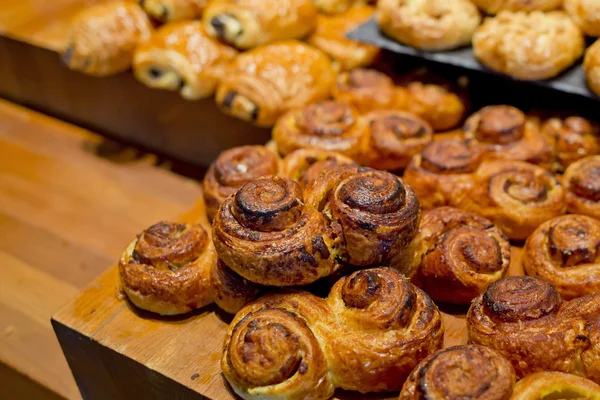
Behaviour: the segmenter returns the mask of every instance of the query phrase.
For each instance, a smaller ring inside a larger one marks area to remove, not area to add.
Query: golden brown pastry
[[[510,262],[510,244],[507,237],[493,224],[488,220],[470,212],[450,207],[442,207],[423,212],[419,230],[408,249],[408,257],[401,267],[406,276],[414,276],[413,281],[435,300],[455,304],[468,304],[477,296],[483,293],[489,285],[506,275]]]
[[[316,179],[324,172],[342,165],[351,164],[355,164],[352,159],[336,152],[323,150],[314,148],[308,148],[294,151],[286,156],[282,162],[282,175],[294,180],[303,188],[310,182]]]
[[[469,0],[379,0],[377,6],[376,20],[381,30],[388,36],[404,44],[414,47],[427,50],[448,50],[469,44],[474,33],[481,22],[481,17],[476,7]]]
[[[140,4],[146,12],[148,14],[153,18],[163,23],[169,23],[177,21],[199,19],[209,0],[140,0]]]
[[[600,37],[600,3],[596,0],[564,0],[564,8],[565,10],[587,36]]]
[[[476,172],[474,179],[474,185],[469,193],[461,193],[451,198],[451,205],[474,212],[489,219],[503,231],[511,240],[524,240],[541,224],[550,219],[563,214],[566,210],[565,191],[555,176],[538,166],[528,163],[516,161],[492,161],[483,163]]]
[[[317,10],[312,0],[211,0],[203,12],[203,23],[206,31],[209,35],[237,48],[246,50],[264,44],[280,40],[303,38],[313,31],[317,22]]]
[[[421,205],[425,210],[450,204],[450,199],[462,192],[468,192],[472,187],[474,175],[482,160],[482,152],[477,144],[455,139],[442,139],[428,144],[421,153],[414,156],[404,173],[403,179],[411,186],[420,200]]]
[[[307,148],[316,148],[331,151],[335,151],[357,160],[361,160],[369,145],[369,138],[366,123],[352,106],[338,101],[324,101],[326,102],[314,103],[288,112],[279,119],[273,129],[273,138],[277,144],[280,153],[286,155],[298,149]]]
[[[558,118],[551,118],[544,122],[542,128],[542,132],[548,141],[553,151],[554,169],[558,171],[563,171],[571,164],[578,160],[591,155],[595,155],[600,153],[600,141],[598,125],[580,117],[572,116],[564,119]]]
[[[377,57],[381,53],[378,47],[351,40],[346,38],[346,34],[365,22],[371,18],[374,12],[374,8],[369,6],[363,6],[361,7],[354,7],[341,14],[332,16],[323,15],[319,15],[316,30],[307,40],[309,43],[323,51],[339,64],[342,70],[350,70],[359,67],[364,67],[370,65]]]
[[[262,286],[251,282],[243,278],[228,267],[219,259],[211,270],[211,279],[213,290],[214,302],[222,309],[230,314],[234,314],[251,302],[257,299],[266,289]]]
[[[513,368],[509,361],[493,349],[475,345],[465,345],[447,348],[429,356],[420,362],[410,375],[402,388],[399,400],[454,400],[463,399],[508,400],[512,393],[516,380],[516,376]]]
[[[388,268],[376,268],[356,272],[337,281],[326,300],[306,292],[294,291],[268,295],[240,311],[229,326],[221,362],[223,374],[237,395],[245,399],[330,399],[336,387],[365,393],[399,390],[404,380],[418,361],[442,347],[443,329],[440,313],[428,296],[405,280],[399,272]]]
[[[543,398],[556,399],[577,399],[600,400],[600,386],[589,380],[575,375],[558,372],[539,372],[530,375],[520,380],[514,388],[511,400],[531,400]]]
[[[67,46],[62,55],[62,62],[71,69],[95,76],[106,76],[118,73],[129,69],[131,65],[135,48],[149,38],[153,29],[147,16],[137,3],[123,1],[115,1],[87,7],[76,16],[72,22]]]
[[[488,17],[477,31],[473,37],[473,48],[475,56],[484,64],[493,70],[524,80],[539,80],[554,77],[572,65],[583,54],[584,46],[584,39],[580,30],[574,22],[562,11],[552,11],[547,13],[536,11],[530,13],[501,11],[496,17]]]
[[[538,125],[532,121],[529,121],[523,112],[516,108],[508,105],[486,106],[467,119],[463,127],[463,132],[466,139],[478,142],[484,150],[484,158],[490,160],[504,160],[527,161],[547,169],[551,169],[551,149],[546,139],[541,133]]]
[[[413,114],[401,111],[385,110],[375,110],[364,117],[370,139],[370,144],[366,159],[366,164],[373,168],[392,171],[406,168],[413,156],[421,152],[433,139],[433,130],[427,122]]]
[[[306,206],[321,212],[326,216],[327,222],[335,232],[335,236],[343,240],[344,246],[339,249],[338,257],[348,264],[357,266],[388,265],[410,243],[417,231],[420,218],[420,209],[419,202],[412,189],[398,177],[390,173],[357,166],[347,165],[326,172],[305,187],[304,198]]]
[[[523,265],[527,274],[541,278],[551,283],[563,298],[570,299],[600,292],[600,221],[587,216],[570,214],[558,217],[547,221],[538,227],[532,235],[526,241],[523,259]]]
[[[443,86],[418,82],[414,82],[407,85],[407,99],[405,102],[407,110],[419,116],[429,122],[435,131],[443,131],[451,129],[457,126],[462,120],[466,111],[466,105],[460,97]]]
[[[209,168],[203,180],[203,190],[209,219],[212,220],[225,199],[234,193],[244,184],[259,177],[267,175],[277,175],[280,171],[281,166],[280,160],[275,153],[262,146],[240,146],[225,151],[219,155]]]
[[[337,14],[342,13],[354,6],[358,6],[362,5],[368,2],[365,0],[313,0],[319,11],[323,13],[330,14]]]
[[[471,0],[474,4],[487,14],[496,14],[502,11],[524,11],[529,12],[537,10],[542,11],[549,11],[558,8],[562,5],[563,0]]]
[[[572,164],[568,167],[563,176],[562,180],[566,193],[567,211],[573,213],[587,215],[600,219],[600,155],[584,158]]]
[[[136,78],[150,88],[179,91],[182,97],[188,100],[194,100],[211,96],[215,91],[218,84],[225,75],[227,70],[227,66],[235,56],[237,52],[233,49],[220,43],[207,35],[204,30],[200,21],[190,21],[167,24],[154,33],[147,42],[139,46],[135,51],[133,65]]]
[[[592,91],[598,95],[600,95],[600,40],[597,40],[586,50],[583,65],[586,76],[588,86]]]
[[[321,51],[305,44],[295,41],[284,41],[262,47],[243,53],[234,60],[226,78],[221,82],[216,95],[216,102],[225,113],[261,126],[272,126],[279,116],[290,109],[295,108],[327,98],[335,82],[335,75],[329,58]]]

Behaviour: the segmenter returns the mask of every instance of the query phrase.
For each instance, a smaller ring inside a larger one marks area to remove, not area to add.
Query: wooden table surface
[[[99,155],[108,147],[99,136],[0,100],[0,399],[79,398],[79,393],[50,324],[50,317],[90,282],[115,262],[126,244],[137,233],[158,220],[171,218],[190,208],[201,195],[199,184],[155,166],[155,157],[148,155],[132,159],[125,153]],[[50,1],[14,1],[30,5],[54,4]]]

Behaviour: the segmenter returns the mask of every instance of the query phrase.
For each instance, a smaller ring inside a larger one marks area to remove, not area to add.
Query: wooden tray
[[[54,316],[52,323],[73,374],[85,399],[174,399],[203,398],[222,400],[236,398],[221,373],[219,365],[225,331],[232,317],[212,305],[180,317],[162,317],[136,309],[117,292],[118,273],[116,265],[99,278]],[[466,343],[465,307],[442,307],[445,327],[444,347]],[[340,400],[353,399],[397,399],[397,393],[367,396],[351,392],[338,391],[335,398]],[[513,248],[509,275],[521,275],[521,249]],[[201,207],[195,207],[181,221],[194,221],[203,216]]]

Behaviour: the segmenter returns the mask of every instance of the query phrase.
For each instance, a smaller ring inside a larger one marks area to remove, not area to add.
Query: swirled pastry
[[[442,347],[443,331],[440,313],[429,297],[404,279],[400,273],[388,268],[375,268],[357,272],[336,282],[326,300],[305,292],[295,291],[268,295],[237,313],[228,330],[221,362],[223,374],[235,392],[244,399],[276,398],[328,400],[336,387],[365,393],[399,390],[404,380],[418,361]]]
[[[285,41],[261,47],[241,54],[233,62],[227,76],[218,87],[216,98],[217,103],[224,112],[260,126],[272,126],[280,115],[288,110],[323,100],[328,97],[335,82],[335,75],[329,58],[321,51],[305,44],[294,41]]]
[[[558,8],[562,5],[563,0],[471,0],[474,4],[487,14],[496,14],[502,11],[524,11],[529,12],[538,10],[541,11],[549,11]]]
[[[95,76],[106,76],[118,73],[129,69],[131,65],[135,48],[149,38],[153,28],[147,16],[141,8],[135,3],[120,1],[116,1],[87,7],[75,17],[71,25],[71,30],[67,46],[62,55],[62,61],[71,69]]]
[[[585,157],[598,154],[600,153],[600,141],[598,125],[580,117],[572,116],[564,119],[556,118],[551,118],[544,122],[542,127],[542,131],[549,143],[553,151],[554,165],[555,170],[562,171],[571,164]]]
[[[422,151],[426,145],[433,141],[433,131],[430,125],[424,120],[411,113],[389,110],[378,110],[370,113],[364,117],[370,137],[370,144],[366,159],[366,164],[371,167],[384,170],[399,170],[407,167],[412,157]]]
[[[583,65],[587,80],[587,84],[592,91],[598,95],[600,95],[600,40],[597,40],[586,50]]]
[[[481,17],[476,7],[469,0],[379,0],[377,6],[376,20],[381,30],[388,36],[400,42],[416,48],[428,50],[448,50],[469,44],[474,33],[481,22]]]
[[[459,96],[440,85],[417,82],[412,82],[406,86],[407,92],[406,109],[429,122],[434,130],[439,131],[449,130],[457,126],[462,120],[466,111],[466,106]]]
[[[472,188],[474,173],[482,161],[482,152],[477,144],[455,139],[442,139],[431,143],[419,154],[413,157],[404,174],[404,179],[414,190],[424,210],[451,204],[451,198],[462,192],[467,192]]]
[[[282,174],[287,177],[295,181],[303,188],[310,182],[318,178],[321,174],[328,170],[336,168],[341,165],[354,164],[352,159],[336,152],[323,150],[314,148],[308,148],[294,151],[286,156],[282,162]]]
[[[154,33],[147,42],[138,47],[135,52],[133,64],[135,77],[149,88],[179,91],[182,97],[188,100],[193,100],[211,96],[215,91],[218,84],[226,72],[228,63],[233,59],[237,52],[206,35],[200,21],[191,21],[167,24]]]
[[[246,50],[264,44],[280,40],[303,38],[313,31],[317,22],[317,10],[312,0],[211,0],[203,13],[203,23],[206,31],[209,35],[237,48]]]
[[[520,380],[514,388],[511,400],[527,400],[543,398],[564,398],[600,400],[600,386],[589,380],[575,375],[558,372],[539,372],[530,375]]]
[[[465,345],[447,348],[429,356],[420,362],[410,375],[404,385],[400,394],[399,400],[418,400],[422,399],[435,400],[481,399],[490,400],[506,400],[510,398],[516,381],[516,376],[511,363],[495,350],[485,347],[474,345]]]
[[[242,146],[227,150],[220,154],[214,162],[210,166],[203,180],[203,190],[209,219],[212,220],[216,214],[222,202],[228,197],[234,193],[244,184],[259,177],[267,175],[278,175],[281,166],[279,158],[273,152],[262,146]]]
[[[528,13],[502,11],[495,17],[488,17],[477,31],[473,37],[473,48],[475,56],[485,65],[495,71],[510,75],[519,79],[528,80],[537,80],[550,78],[555,76],[572,65],[583,53],[584,47],[584,38],[579,28],[564,12],[554,11],[546,13],[539,11]]]
[[[365,22],[374,14],[374,7],[365,6],[352,8],[342,14],[333,16],[319,15],[316,30],[307,40],[309,43],[323,51],[339,64],[342,70],[349,70],[370,65],[380,53],[380,49],[375,46],[362,43],[346,38],[346,34]]]
[[[387,172],[353,166],[343,166],[325,173],[305,187],[304,196],[306,206],[324,213],[329,223],[336,232],[337,236],[343,238],[344,247],[338,256],[348,264],[357,266],[384,265],[390,264],[412,240],[417,231],[420,218],[420,207],[418,199],[411,188],[395,175]]]
[[[337,14],[345,12],[353,6],[359,6],[367,2],[366,0],[313,0],[319,11],[323,13],[330,14]]]
[[[205,7],[209,0],[140,0],[140,4],[146,12],[148,14],[153,18],[163,23],[168,23],[185,20],[191,20],[200,18]]]
[[[255,300],[265,291],[263,286],[251,282],[243,278],[228,267],[219,259],[211,270],[211,279],[213,288],[214,302],[222,309],[230,314],[234,314],[251,302]]]
[[[567,210],[572,213],[588,215],[596,218],[600,218],[600,155],[584,158],[572,164],[568,167],[563,176],[562,181],[566,192]]]
[[[593,0],[564,0],[564,9],[580,28],[586,36],[600,37],[600,2]]]
[[[555,176],[540,167],[528,163],[515,161],[492,161],[483,163],[476,172],[472,189],[468,194],[462,193],[452,198],[451,205],[466,209],[479,214],[489,219],[503,231],[511,240],[524,240],[541,224],[550,219],[563,214],[566,210],[565,191]]]
[[[547,221],[538,227],[532,235],[526,241],[523,259],[523,266],[528,275],[539,277],[551,283],[564,298],[569,299],[595,293],[600,293],[600,222],[590,217],[570,214],[558,217]]]
[[[306,148],[316,148],[331,151],[335,151],[354,159],[361,160],[367,149],[369,142],[365,121],[360,118],[358,112],[351,106],[345,103],[337,101],[326,101],[308,105],[302,108],[289,111],[278,120],[273,129],[273,137],[281,154],[286,155],[297,149]]]

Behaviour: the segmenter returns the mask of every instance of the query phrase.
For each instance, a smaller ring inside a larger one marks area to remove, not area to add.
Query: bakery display
[[[211,0],[205,9],[203,15],[203,22],[206,32],[211,36],[240,49],[249,49],[264,44],[279,40],[298,39],[305,37],[315,29],[317,21],[317,10],[312,0],[287,0],[283,2],[276,0]]]
[[[583,66],[587,80],[587,84],[591,91],[595,93],[596,95],[600,95],[600,40],[597,40],[587,49],[585,53]]]
[[[589,36],[596,37],[600,36],[600,3],[595,0],[564,0],[564,9],[586,35]]]
[[[538,372],[521,379],[513,389],[512,400],[527,400],[539,398],[542,396],[552,398],[568,398],[596,400],[600,399],[600,385],[589,380],[575,375],[558,372]]]
[[[522,11],[529,12],[538,10],[539,11],[549,11],[562,7],[563,0],[471,0],[475,5],[487,14],[496,14],[502,11]],[[566,4],[569,0],[565,0]]]
[[[474,345],[465,345],[447,348],[431,355],[421,361],[411,373],[401,390],[399,400],[418,400],[423,399],[438,400],[473,399],[502,400],[510,398],[516,381],[516,376],[511,363],[496,351],[486,347]]]
[[[342,165],[350,165],[355,164],[352,159],[334,151],[330,151],[314,148],[298,149],[292,152],[283,158],[281,172],[284,176],[296,181],[302,189],[310,182],[316,179],[323,173],[328,170],[336,168]]]
[[[566,194],[567,210],[572,213],[588,215],[596,218],[600,218],[600,155],[585,157],[584,158],[570,165],[566,170],[562,178]]]
[[[137,3],[122,1],[116,1],[94,5],[86,8],[74,17],[71,25],[68,42],[62,56],[62,62],[71,69],[95,76],[106,76],[115,74],[129,69],[131,65],[135,48],[149,38],[152,32],[153,28],[147,16]]]
[[[166,23],[185,20],[191,20],[200,18],[205,7],[210,0],[140,0],[140,4],[149,16],[150,16],[154,19],[163,23]]]
[[[211,96],[215,91],[218,84],[226,74],[228,65],[237,54],[235,50],[220,43],[206,34],[200,21],[174,23],[163,26],[152,35],[149,40],[136,49],[133,60],[133,68],[136,78],[150,88],[177,91],[187,100],[194,100]]]
[[[260,126],[272,126],[283,113],[291,109],[322,100],[328,97],[335,82],[335,75],[330,61],[326,55],[319,50],[297,41],[284,41],[251,50],[240,55],[233,62],[226,77],[219,86],[216,95],[216,102],[225,113]]]
[[[577,116],[571,116],[564,118],[553,117],[544,122],[542,126],[542,132],[551,147],[553,155],[553,169],[562,173],[568,166],[577,161],[588,156],[600,154],[600,131],[597,123],[585,119]]]
[[[221,364],[222,372],[235,393],[245,399],[274,398],[296,398],[329,399],[336,387],[367,393],[399,390],[406,378],[419,361],[441,348],[443,336],[442,321],[438,309],[426,294],[409,283],[397,271],[387,268],[375,268],[356,272],[339,280],[331,290],[326,300],[302,291],[285,292],[268,295],[238,313],[228,328]]]

